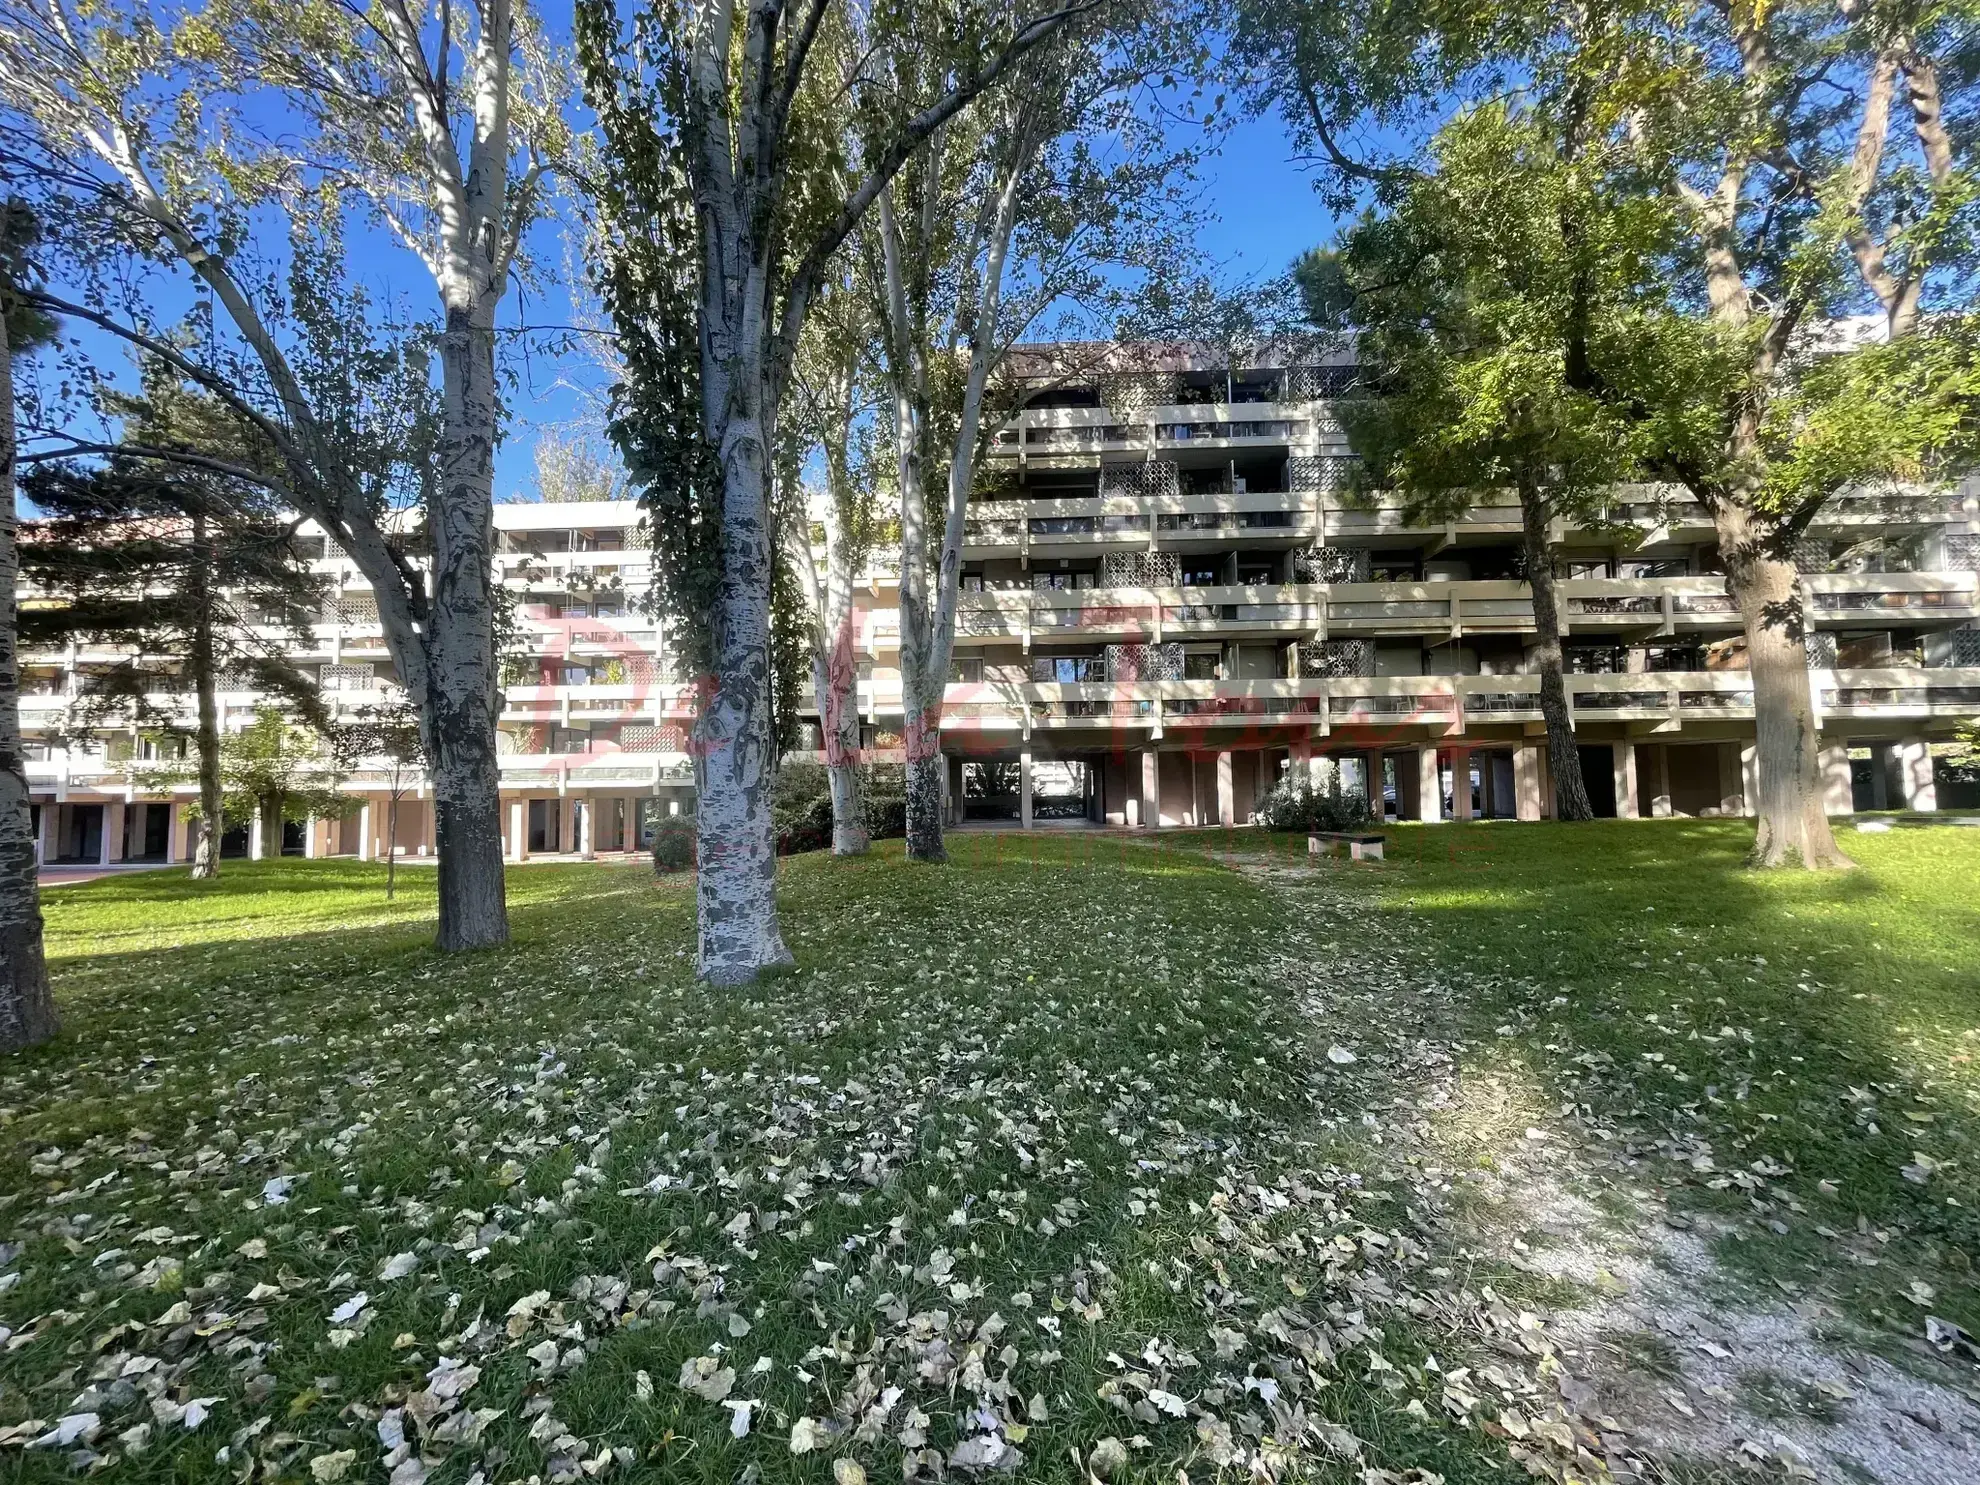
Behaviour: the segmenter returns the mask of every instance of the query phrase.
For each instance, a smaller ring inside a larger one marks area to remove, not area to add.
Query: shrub
[[[778,854],[791,854],[829,848],[832,837],[832,813],[829,770],[822,764],[790,761],[780,768],[772,795],[772,811]],[[868,766],[862,768],[866,824],[871,839],[899,838],[905,835],[905,803],[903,770]]]
[[[696,831],[693,817],[672,816],[661,819],[655,826],[652,841],[652,854],[656,873],[662,875],[673,874],[691,867],[695,861]]]
[[[1374,821],[1367,803],[1362,796],[1314,790],[1307,780],[1288,777],[1282,781],[1257,805],[1256,818],[1259,824],[1271,831],[1293,833],[1348,832],[1367,828]]]

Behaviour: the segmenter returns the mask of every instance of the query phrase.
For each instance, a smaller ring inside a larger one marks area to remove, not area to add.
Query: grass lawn
[[[0,1471],[39,1480],[107,1464],[119,1479],[493,1481],[977,1478],[1209,1480],[1221,1472],[1344,1481],[1512,1480],[1601,1448],[1531,1307],[1573,1296],[1465,1235],[1463,1171],[1429,1145],[1409,1101],[1432,1080],[1514,1079],[1531,1094],[1515,1129],[1473,1128],[1461,1159],[1483,1167],[1541,1133],[1604,1156],[1669,1219],[1709,1234],[1738,1282],[1829,1296],[1900,1344],[1931,1312],[1977,1331],[1974,1228],[1980,830],[1849,837],[1863,871],[1821,880],[1744,874],[1738,822],[1399,829],[1390,861],[1278,891],[1256,868],[1278,841],[961,836],[950,869],[909,868],[893,845],[862,861],[791,863],[781,897],[797,969],[740,994],[693,984],[691,892],[636,868],[543,865],[511,873],[512,950],[444,961],[430,952],[431,879],[409,870],[387,905],[380,868],[344,862],[233,864],[218,885],[158,872],[61,889],[45,899],[64,1037],[0,1072]],[[1431,972],[1456,990],[1418,1018],[1408,989]],[[1301,964],[1337,973],[1337,999],[1317,998]]]
[[[1916,1338],[1928,1311],[1980,1333],[1980,891],[1980,829],[1948,827],[1845,834],[1842,842],[1861,869],[1832,875],[1743,870],[1752,827],[1744,822],[1620,821],[1582,825],[1405,827],[1391,833],[1391,858],[1366,880],[1374,904],[1367,942],[1403,934],[1424,945],[1463,988],[1458,1000],[1479,1066],[1514,1067],[1582,1139],[1640,1161],[1643,1176],[1677,1214],[1704,1218],[1723,1262],[1780,1292],[1820,1289],[1874,1327]]]
[[[7,1240],[0,1465],[29,1480],[112,1461],[121,1479],[573,1479],[838,1480],[1014,1470],[1031,1479],[1210,1477],[1220,1464],[1431,1470],[1454,1482],[1510,1477],[1505,1455],[1442,1423],[1393,1271],[1409,1245],[1388,1190],[1329,1160],[1316,1079],[1357,1108],[1363,1097],[1258,963],[1285,910],[1251,883],[1198,857],[1073,840],[962,839],[952,870],[909,869],[894,848],[855,864],[810,857],[789,867],[782,898],[797,969],[744,994],[712,994],[691,981],[692,894],[639,869],[548,865],[512,873],[513,951],[444,961],[427,950],[430,879],[405,871],[400,902],[386,906],[377,868],[333,861],[235,865],[212,887],[160,872],[63,889],[46,900],[64,1037],[6,1067],[0,1111],[0,1236]]]

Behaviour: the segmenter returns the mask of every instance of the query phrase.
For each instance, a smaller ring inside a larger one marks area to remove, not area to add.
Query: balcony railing
[[[1466,633],[1524,633],[1533,628],[1531,596],[1524,582],[1453,581],[1449,582],[1251,585],[1218,587],[1003,590],[964,593],[958,604],[957,636],[964,642],[1054,636],[1162,638],[1185,633],[1383,634],[1458,637]],[[1564,579],[1559,583],[1564,631],[1629,635],[1733,632],[1740,617],[1721,577],[1686,577],[1633,579]],[[1952,626],[1980,617],[1980,575],[1957,572],[1813,576],[1806,579],[1812,616],[1817,623],[1856,623],[1867,617],[1893,617],[1911,625]],[[868,611],[868,635],[882,639],[895,631],[890,610]]]

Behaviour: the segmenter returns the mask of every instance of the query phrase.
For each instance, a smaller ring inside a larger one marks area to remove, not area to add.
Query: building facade
[[[1410,523],[1400,505],[1349,500],[1352,457],[1331,406],[1353,373],[1345,364],[1216,366],[1183,353],[1121,350],[1075,375],[1055,367],[995,438],[967,525],[954,668],[943,723],[951,819],[1139,827],[1238,824],[1289,770],[1312,770],[1403,818],[1542,818],[1551,802],[1516,503],[1509,493],[1435,526]],[[521,640],[506,665],[500,739],[505,841],[512,859],[636,849],[656,816],[692,810],[691,688],[672,674],[662,625],[645,614],[650,565],[636,506],[617,503],[499,505],[497,574],[516,600]],[[1719,573],[1710,518],[1681,491],[1623,488],[1599,525],[1553,529],[1576,736],[1597,812],[1622,816],[1742,814],[1752,794],[1753,719],[1738,616]],[[1808,533],[1799,555],[1811,623],[1809,677],[1831,810],[1936,807],[1941,791],[1932,749],[1980,712],[1980,485],[1958,490],[1839,498]],[[147,794],[134,781],[160,743],[137,729],[109,729],[68,748],[55,739],[85,672],[117,657],[80,647],[23,657],[22,719],[45,862],[184,860],[188,788]],[[354,564],[304,527],[305,551],[330,591],[307,653],[333,709],[358,712],[396,694],[373,600]],[[349,816],[290,827],[279,845],[246,830],[227,843],[236,854],[430,855],[434,823],[423,781],[407,789],[387,840],[388,769],[351,771]],[[877,760],[897,756],[901,707],[895,582],[885,553],[860,577],[856,625],[862,734]],[[225,726],[252,720],[258,696],[226,689]]]

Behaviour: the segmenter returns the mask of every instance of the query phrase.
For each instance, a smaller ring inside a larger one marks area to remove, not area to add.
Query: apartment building
[[[1296,768],[1336,779],[1399,819],[1540,818],[1551,804],[1516,503],[1508,493],[1434,527],[1410,523],[1400,505],[1349,500],[1353,459],[1332,409],[1354,368],[1265,357],[1238,369],[1180,348],[1110,347],[1025,362],[1030,397],[996,437],[967,527],[955,663],[943,725],[951,819],[1154,827],[1243,823],[1272,783]],[[691,693],[669,668],[663,628],[644,612],[650,566],[635,505],[500,505],[497,573],[516,600],[522,638],[506,667],[500,738],[505,841],[512,859],[635,849],[657,816],[692,810]],[[1576,731],[1597,811],[1622,816],[1742,814],[1752,794],[1753,717],[1738,616],[1726,593],[1709,518],[1680,491],[1621,488],[1599,526],[1554,528]],[[1809,532],[1800,552],[1811,620],[1809,677],[1831,810],[1937,807],[1933,746],[1980,710],[1980,484],[1955,491],[1841,498]],[[82,648],[24,657],[22,716],[45,861],[183,860],[189,788],[146,795],[131,778],[161,744],[132,728],[65,749],[52,738],[85,671],[116,657]],[[331,589],[309,653],[334,708],[372,707],[395,692],[371,593],[350,560],[305,527],[306,552]],[[430,855],[434,828],[423,780],[404,794],[394,840],[384,825],[393,778],[383,765],[349,773],[350,815],[289,828],[280,844],[238,831],[227,844],[237,854]],[[884,553],[861,578],[857,611],[862,732],[876,759],[898,755],[901,704],[895,583]],[[228,688],[226,725],[251,720],[258,696]]]

